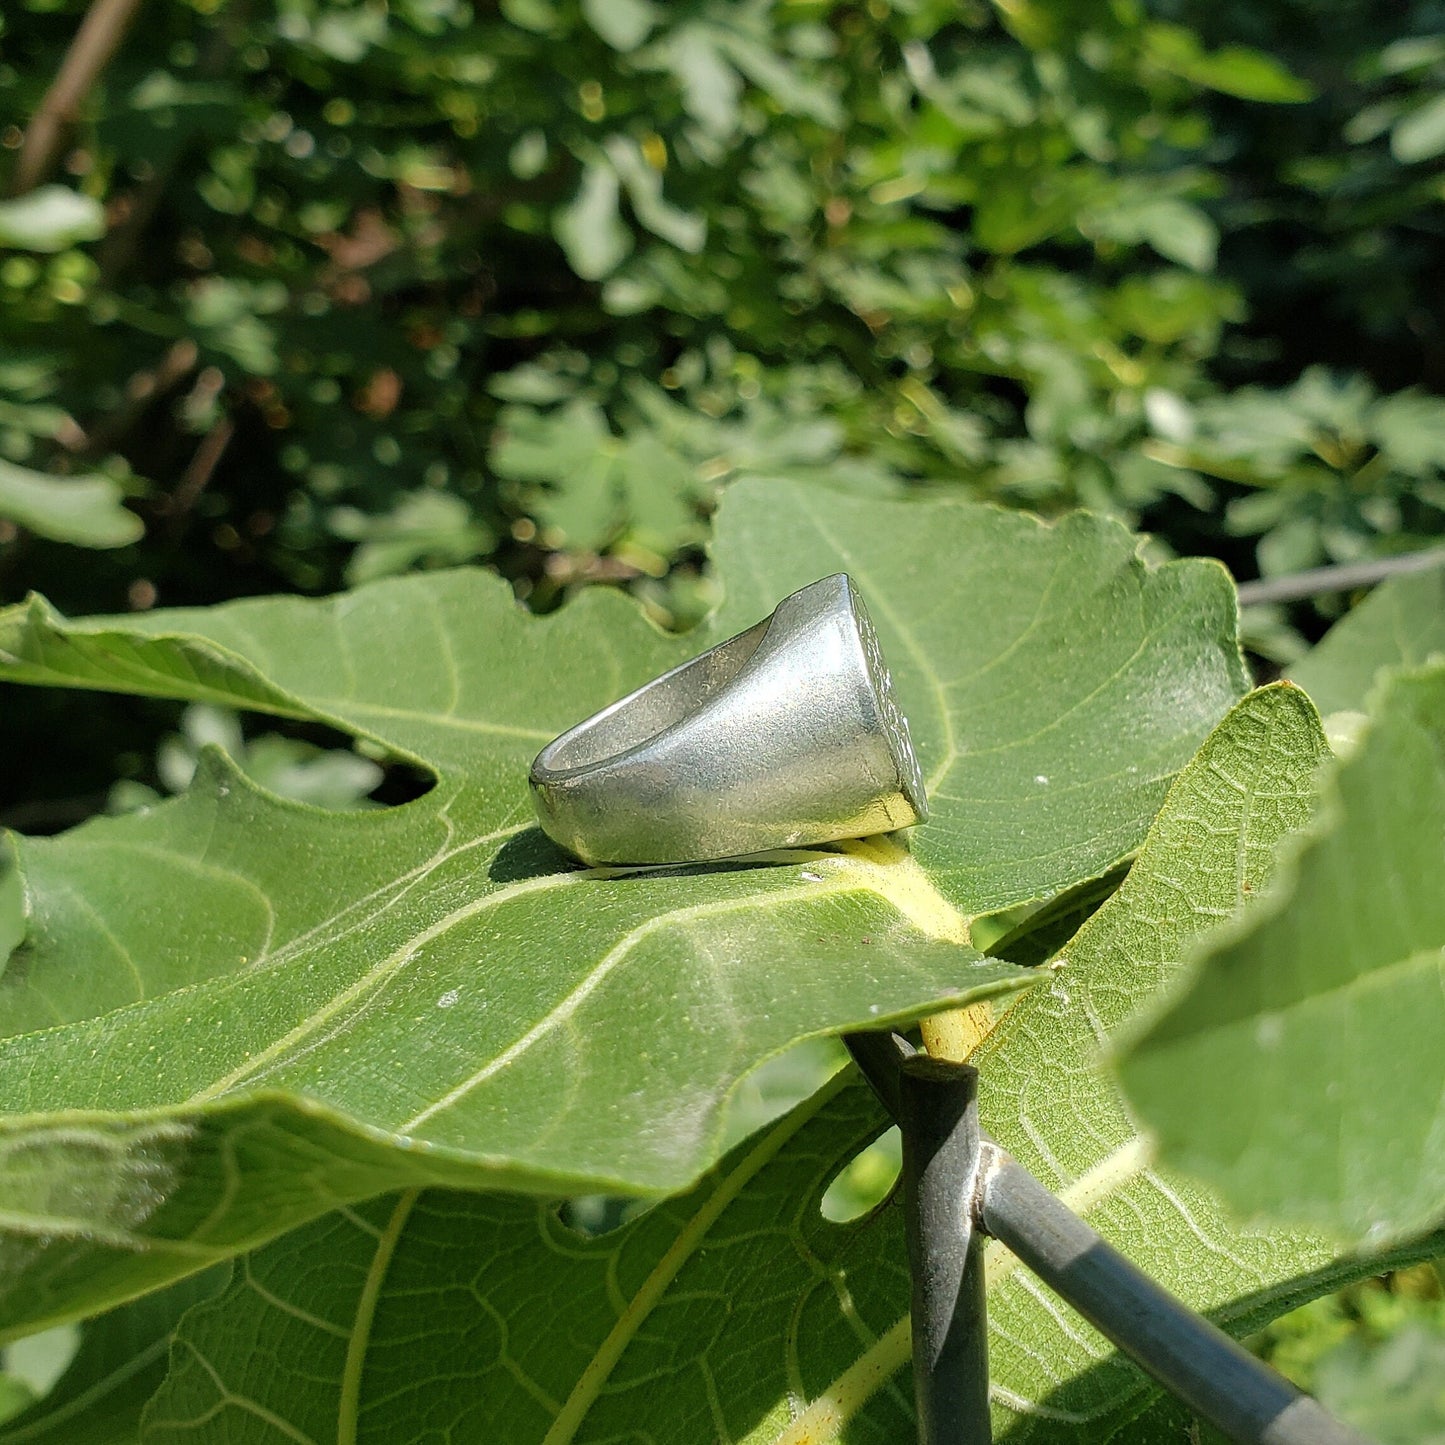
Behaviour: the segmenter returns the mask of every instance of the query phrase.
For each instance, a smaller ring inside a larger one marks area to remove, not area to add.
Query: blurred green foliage
[[[230,709],[197,702],[184,707],[178,731],[162,737],[156,756],[156,777],[165,793],[180,794],[191,784],[205,747],[219,747],[254,781],[278,796],[333,810],[375,806],[368,797],[384,778],[379,764],[349,748],[324,748],[306,740],[269,732],[247,741],[240,718]],[[111,813],[127,812],[153,805],[164,793],[132,779],[122,779],[112,788],[106,804]]]
[[[79,87],[73,120],[45,144],[46,97],[84,54],[78,28],[117,0],[14,0],[0,19],[0,346],[0,591],[43,590],[68,612],[123,610],[282,590],[323,591],[413,567],[490,561],[538,608],[589,580],[629,584],[665,625],[688,624],[714,601],[703,552],[718,488],[744,475],[882,493],[945,488],[1049,514],[1083,503],[1153,530],[1161,550],[1218,554],[1241,577],[1409,549],[1445,532],[1445,7],[1437,0],[1297,0],[1268,7],[1131,0],[863,0],[148,0]],[[87,721],[6,720],[12,752],[47,751],[58,774],[28,792],[102,799],[117,771],[157,787],[155,740],[175,716],[105,701]],[[1282,661],[1297,650],[1299,618],[1260,612],[1251,638]]]
[[[1317,1395],[1330,1409],[1383,1445],[1445,1445],[1445,1288],[1444,1261],[1357,1284],[1308,1304],[1274,1322],[1253,1343],[1257,1351],[1301,1387]]]
[[[0,203],[0,513],[9,519],[0,576],[8,595],[39,585],[73,610],[194,601],[274,589],[320,590],[410,567],[491,558],[540,606],[579,580],[630,580],[666,619],[687,620],[710,600],[699,553],[718,486],[746,474],[881,491],[943,486],[1049,512],[1082,502],[1144,522],[1175,550],[1215,550],[1243,575],[1411,547],[1445,529],[1445,289],[1441,285],[1445,136],[1445,8],[1354,0],[1272,6],[940,0],[701,0],[664,6],[644,0],[153,0],[90,86],[40,185]],[[75,0],[16,0],[0,20],[0,136],[12,171],[88,6]],[[64,543],[115,549],[79,565]]]

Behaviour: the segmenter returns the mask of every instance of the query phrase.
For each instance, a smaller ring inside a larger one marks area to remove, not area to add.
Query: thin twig
[[[95,424],[88,433],[79,428],[63,442],[67,449],[88,457],[106,455],[122,440],[149,407],[179,384],[195,367],[199,354],[197,344],[187,337],[171,345],[154,366],[136,371],[125,384],[121,407]]]
[[[115,53],[135,17],[142,0],[94,0],[24,135],[11,182],[11,194],[22,195],[41,183],[54,165],[68,130],[78,116],[83,101]]]
[[[1393,576],[1445,566],[1445,548],[1438,548],[1358,563],[1324,567],[1282,577],[1242,583],[1237,588],[1240,606],[1291,601],[1373,585]]]
[[[210,480],[216,467],[234,435],[236,425],[227,414],[219,418],[202,439],[169,500],[170,525],[173,532],[178,532]]]
[[[120,213],[95,252],[102,282],[109,285],[133,260],[176,172],[189,153],[193,137],[174,149],[149,177],[127,195],[119,196],[113,210]],[[243,0],[236,0],[227,9],[220,23],[212,31],[203,49],[195,71],[198,80],[212,81],[224,76],[235,52],[237,36],[243,33],[248,14]]]

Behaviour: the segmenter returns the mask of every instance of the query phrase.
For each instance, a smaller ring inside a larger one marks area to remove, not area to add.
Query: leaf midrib
[[[247,1059],[245,1063],[189,1097],[184,1103],[193,1104],[204,1102],[236,1087],[285,1055],[341,1011],[393,976],[421,949],[456,926],[489,909],[534,892],[569,886],[587,874],[579,872],[566,874],[548,874],[519,881],[478,898],[454,910],[410,938],[280,1038]]]
[[[367,1354],[383,1285],[405,1226],[421,1194],[421,1189],[412,1188],[401,1195],[378,1239],[357,1304],[349,1337],[340,1385],[337,1418],[337,1445],[355,1445],[358,1433],[361,1386]]]
[[[607,1380],[641,1327],[714,1223],[763,1167],[850,1080],[844,1070],[767,1134],[727,1175],[720,1176],[715,1190],[681,1229],[671,1245],[627,1303],[615,1324],[590,1360],[544,1438],[541,1445],[569,1445],[605,1385]]]
[[[359,699],[318,698],[315,707],[329,709],[336,718],[343,719],[355,714],[370,714],[389,719],[419,723],[427,727],[434,727],[487,735],[509,737],[545,743],[556,735],[551,731],[508,724],[496,724],[461,717],[445,712],[425,712],[414,709],[392,707]]]

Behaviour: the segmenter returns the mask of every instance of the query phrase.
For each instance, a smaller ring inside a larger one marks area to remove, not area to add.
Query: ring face
[[[561,735],[538,754],[529,777],[540,826],[559,846],[588,864],[674,864],[717,860],[784,847],[802,847],[907,827],[927,817],[924,783],[870,618],[846,573],[823,578],[784,599],[767,619],[663,675]]]

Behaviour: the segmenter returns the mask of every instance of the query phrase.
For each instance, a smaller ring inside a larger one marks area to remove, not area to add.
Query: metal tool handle
[[[974,1208],[981,1162],[976,1070],[916,1055],[904,1061],[900,1072],[899,1119],[903,1143],[902,1175],[912,1294],[911,1312],[919,1445],[990,1445],[986,1302],[981,1240],[976,1237]]]
[[[1333,1418],[1323,1408],[1139,1270],[1061,1202],[1012,1157],[992,1146],[995,1159],[985,1168],[980,1225],[985,1232],[1005,1245],[1042,1281],[1162,1385],[1234,1441],[1247,1445],[1369,1445],[1367,1438]]]
[[[987,1445],[991,1439],[987,1392],[986,1309],[979,1234],[996,1237],[1047,1285],[1155,1379],[1239,1445],[1372,1445],[1368,1438],[1349,1428],[1130,1263],[979,1128],[976,1100],[978,1074],[971,1066],[924,1058],[895,1034],[851,1034],[844,1042],[902,1131],[905,1222],[913,1281],[913,1344],[919,1445]]]

